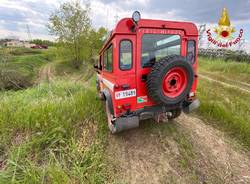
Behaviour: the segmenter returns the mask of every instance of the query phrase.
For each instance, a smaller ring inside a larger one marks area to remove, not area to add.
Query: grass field
[[[202,103],[199,109],[198,113],[209,120],[208,122],[213,124],[221,128],[227,132],[233,137],[238,139],[244,145],[250,148],[250,93],[245,92],[236,88],[232,88],[215,82],[200,78],[199,82],[198,91],[198,95]],[[200,58],[200,73],[203,74],[204,72],[210,77],[217,79],[216,76],[228,79],[225,81],[233,85],[239,84],[239,81],[250,85],[250,65],[245,63],[227,62],[219,60],[211,60],[203,58]],[[231,82],[234,81],[235,83]]]
[[[239,81],[243,82],[250,83],[250,64],[246,63],[235,62],[231,61],[225,62],[224,60],[216,59],[201,58],[203,57],[199,58],[199,71],[202,72],[211,72],[235,81]]]
[[[84,88],[81,82],[76,83],[69,80],[59,80],[49,84],[42,84],[36,87],[28,89],[24,91],[1,93],[0,110],[0,153],[1,167],[6,169],[0,173],[0,183],[97,183],[103,183],[105,179],[103,168],[103,145],[105,145],[105,137],[106,127],[104,122],[105,120],[102,104],[95,100],[96,96],[93,88]]]
[[[36,78],[38,77],[39,69],[44,65],[53,60],[55,56],[54,57],[53,49],[40,51],[42,50],[25,49],[21,48],[11,49],[6,49],[6,48],[0,50],[0,89],[19,89],[26,88],[32,86],[35,82]]]
[[[106,183],[112,180],[106,163],[105,152],[108,137],[108,133],[103,105],[100,101],[96,100],[95,81],[92,70],[88,66],[82,67],[80,71],[74,70],[65,60],[58,60],[54,58],[53,53],[48,52],[28,53],[22,54],[18,52],[12,55],[11,60],[4,66],[10,68],[15,71],[27,74],[34,81],[40,68],[51,61],[55,69],[55,75],[52,81],[42,83],[24,90],[14,91],[0,91],[0,183]],[[203,104],[197,112],[201,119],[206,119],[208,124],[218,127],[226,132],[248,148],[250,148],[250,103],[250,94],[238,90],[234,88],[227,87],[222,84],[199,78],[198,96]],[[214,74],[209,76],[217,75],[225,77],[231,80],[239,79],[244,80],[247,84],[249,77],[249,65],[241,63],[226,63],[222,61],[210,61],[204,58],[200,58],[200,73]],[[177,133],[175,140],[179,146],[181,162],[182,167],[190,167],[189,161],[195,157],[191,150],[192,145],[189,141]],[[155,129],[150,126],[155,126],[154,123],[144,129],[148,130],[148,134],[153,134]],[[164,131],[169,134],[168,130],[161,130]]]
[[[103,152],[106,141],[107,129],[102,104],[96,100],[95,88],[93,88],[95,81],[91,76],[94,72],[83,72],[88,70],[86,67],[77,72],[64,62],[56,60],[52,50],[44,51],[39,51],[25,50],[26,52],[16,50],[11,56],[7,62],[1,64],[4,68],[3,70],[12,70],[25,76],[32,82],[37,78],[40,68],[53,60],[57,77],[48,83],[43,83],[27,89],[18,91],[5,91],[0,92],[0,175],[0,183],[103,183],[107,177],[104,169]]]

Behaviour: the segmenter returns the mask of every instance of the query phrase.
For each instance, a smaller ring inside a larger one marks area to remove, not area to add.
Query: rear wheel
[[[107,99],[105,102],[105,106],[108,123],[108,126],[111,133],[114,134],[117,132],[113,121],[113,113],[112,115]]]
[[[103,97],[101,91],[100,84],[98,79],[97,77],[96,82],[97,96],[99,99],[103,100]]]

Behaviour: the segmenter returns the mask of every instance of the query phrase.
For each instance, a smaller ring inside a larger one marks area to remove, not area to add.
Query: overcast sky
[[[224,6],[228,9],[231,22],[236,28],[238,30],[243,27],[244,31],[244,38],[250,42],[250,0],[184,0],[180,1],[166,0],[115,0],[117,1],[109,0],[88,0],[91,4],[91,17],[93,26],[97,28],[103,26],[112,29],[117,18],[130,17],[134,10],[138,10],[142,13],[142,18],[160,19],[171,20],[179,20],[192,21],[198,24],[204,23],[211,24],[217,24]],[[26,24],[29,25],[32,36],[32,38],[54,39],[48,33],[48,31],[45,25],[47,24],[49,15],[56,9],[63,0],[0,0],[0,37],[18,36],[22,39],[28,39]]]

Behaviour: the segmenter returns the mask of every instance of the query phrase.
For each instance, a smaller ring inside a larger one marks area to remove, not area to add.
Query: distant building
[[[21,41],[17,40],[9,40],[11,41],[7,41],[5,44],[5,46],[10,47],[22,47],[23,45]]]
[[[6,42],[9,40],[6,39],[0,39],[0,47],[2,47],[6,46]]]
[[[27,41],[25,41],[17,39],[0,39],[0,47],[21,47],[30,48],[36,46],[36,44],[33,44]]]

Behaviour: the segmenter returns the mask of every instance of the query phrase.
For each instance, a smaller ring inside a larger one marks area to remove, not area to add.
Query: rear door
[[[147,95],[146,83],[147,77],[150,71],[151,71],[152,65],[160,59],[169,55],[183,55],[184,57],[185,51],[181,48],[185,45],[184,35],[184,31],[180,30],[162,29],[154,29],[142,28],[138,30],[137,43],[137,59],[136,74],[137,96],[136,102],[137,104],[137,108],[142,108],[146,106],[150,106],[154,105],[154,104]]]
[[[116,106],[120,106],[124,107],[124,106],[128,105],[131,110],[132,111],[136,110],[136,72],[135,74],[136,66],[135,62],[136,58],[136,35],[117,35],[116,40],[116,46],[118,55],[117,56],[117,61],[116,66],[117,70],[116,74],[116,83],[120,86],[118,90],[116,90],[115,97],[117,103]]]

